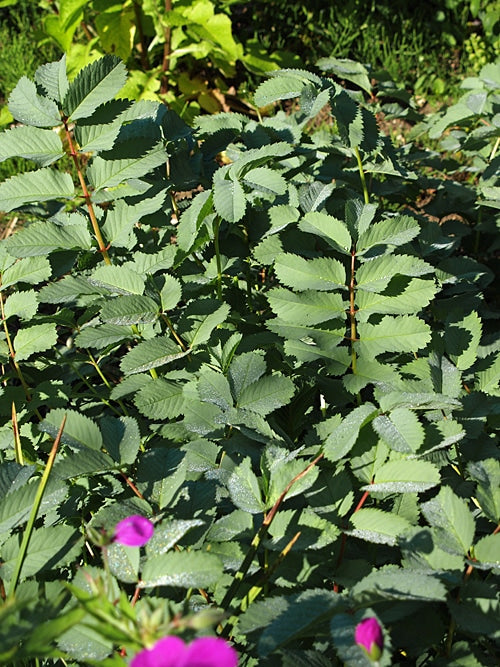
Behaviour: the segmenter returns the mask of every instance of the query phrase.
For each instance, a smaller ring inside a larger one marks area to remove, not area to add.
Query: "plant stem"
[[[214,242],[216,258],[217,272],[217,295],[218,299],[222,301],[222,271],[220,251],[219,240],[219,234],[220,224],[221,220],[219,215],[215,217],[213,230],[214,234]]]
[[[66,421],[66,416],[64,416],[62,421],[56,438],[51,449],[46,465],[39,484],[29,519],[24,532],[22,541],[18,555],[15,568],[10,587],[9,597],[13,597],[18,584],[23,564],[26,556],[29,543],[40,506],[48,481],[49,476],[53,466]]]
[[[161,68],[162,72],[160,94],[165,94],[168,90],[168,80],[167,73],[170,69],[171,43],[172,32],[170,25],[167,25],[164,30],[164,44],[162,66]],[[172,0],[165,0],[165,6],[164,11],[167,15],[172,9]]]
[[[15,459],[18,464],[24,465],[24,462],[22,450],[19,430],[18,425],[16,407],[14,401],[12,403],[12,423],[13,427],[14,441]]]
[[[221,603],[221,608],[225,610],[229,607],[241,584],[253,560],[258,549],[270,526],[276,514],[289,491],[296,482],[303,477],[323,458],[322,452],[302,471],[291,480],[285,488],[271,509],[265,516],[263,522],[251,542],[250,547],[243,561]],[[229,618],[228,624],[225,627],[222,634],[227,636],[229,626],[234,625]]]
[[[66,117],[63,117],[63,121],[69,148],[69,153],[73,160],[75,166],[82,191],[86,204],[95,237],[99,246],[99,250],[102,254],[104,262],[109,265],[112,264],[107,251],[108,249],[104,242],[88,189],[82,172],[77,152],[74,146],[68,125],[68,121]]]
[[[364,172],[362,162],[361,155],[358,147],[355,147],[355,152],[358,165],[363,192],[365,205],[369,203],[369,195],[368,191]]]

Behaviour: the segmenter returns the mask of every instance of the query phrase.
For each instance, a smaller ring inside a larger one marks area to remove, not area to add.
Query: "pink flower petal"
[[[186,659],[185,663],[182,663],[183,667],[236,667],[238,662],[238,656],[235,650],[223,639],[214,637],[205,637],[194,640],[188,647]]]
[[[140,515],[131,515],[118,523],[115,528],[114,541],[126,546],[142,546],[147,543],[154,533],[154,525],[150,520]]]
[[[174,636],[170,636],[161,639],[150,649],[145,649],[139,652],[131,661],[130,667],[184,667],[187,653],[186,646],[181,638]]]

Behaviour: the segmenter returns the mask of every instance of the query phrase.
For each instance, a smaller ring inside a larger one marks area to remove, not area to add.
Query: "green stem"
[[[355,147],[355,152],[358,165],[363,192],[365,205],[369,203],[369,195],[364,171],[362,163],[361,155],[358,147]]]
[[[39,484],[27,525],[25,529],[10,587],[9,597],[13,597],[18,584],[23,564],[26,556],[29,543],[40,506],[54,462],[61,439],[66,421],[66,416],[64,416],[62,421],[56,438],[51,449],[46,465]]]
[[[222,601],[220,607],[224,610],[229,608],[253,560],[258,549],[281,505],[289,491],[296,482],[303,477],[323,458],[323,454],[319,454],[307,467],[290,481],[271,509],[265,516],[262,524],[252,540],[243,562],[235,575],[233,580]],[[234,625],[235,619],[230,617],[222,633],[226,637],[229,633],[229,628]]]
[[[214,242],[216,258],[217,272],[217,296],[222,302],[222,271],[220,251],[219,240],[219,232],[221,220],[219,215],[215,217],[213,229],[214,235]]]

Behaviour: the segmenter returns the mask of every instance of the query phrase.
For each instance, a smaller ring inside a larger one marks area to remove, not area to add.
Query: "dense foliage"
[[[2,605],[0,609],[0,663],[17,665],[35,658],[82,664],[118,665],[165,635],[178,634],[187,642],[207,632],[231,640],[243,665],[367,665],[367,654],[355,641],[355,629],[365,617],[376,618],[383,629],[384,647],[380,664],[494,664],[499,635],[500,465],[495,438],[500,413],[498,313],[491,266],[498,250],[499,68],[490,64],[464,83],[460,101],[414,129],[436,141],[435,152],[409,144],[397,148],[381,133],[361,94],[345,91],[331,79],[303,70],[280,70],[259,86],[254,97],[259,119],[234,113],[198,117],[193,128],[160,102],[116,98],[126,83],[126,68],[116,56],[105,55],[68,81],[65,58],[38,68],[34,81],[22,77],[8,101],[18,125],[0,134],[1,159],[22,156],[37,167],[0,183],[0,209],[25,213],[30,221],[0,244],[2,331],[0,522]],[[154,522],[155,534],[144,546],[126,546],[110,539],[118,522],[137,514]],[[370,93],[367,70],[348,67],[343,79]],[[444,149],[463,158],[443,160],[437,144],[444,133]],[[327,128],[315,121],[320,113],[335,124]]]

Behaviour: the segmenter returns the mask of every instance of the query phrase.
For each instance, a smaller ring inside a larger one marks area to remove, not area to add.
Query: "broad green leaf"
[[[439,537],[439,546],[444,550],[452,554],[467,555],[472,545],[475,531],[475,521],[472,514],[467,505],[466,501],[456,495],[449,486],[443,486],[434,498],[422,504],[422,511],[429,524],[437,529]]]
[[[100,105],[113,99],[124,85],[126,80],[126,70],[124,64],[118,57],[109,54],[91,63],[81,70],[69,87],[63,101],[63,108],[70,121],[89,117]]]
[[[313,233],[325,239],[334,249],[338,250],[344,254],[349,254],[352,246],[352,239],[345,224],[336,218],[322,212],[312,211],[307,213],[300,221],[298,227],[305,232]]]
[[[500,568],[500,533],[495,533],[482,538],[474,546],[473,553],[474,551],[474,556],[481,564],[496,568]]]
[[[184,402],[182,384],[177,383],[163,378],[158,378],[142,387],[135,396],[134,401],[137,408],[142,414],[154,420],[156,419],[167,420],[176,418],[183,412]]]
[[[115,265],[104,265],[98,267],[93,273],[89,281],[99,287],[104,287],[113,293],[125,295],[135,294],[141,296],[144,290],[145,282],[144,278],[133,270],[127,267]]]
[[[373,224],[364,232],[360,234],[357,245],[357,254],[362,255],[372,248],[379,245],[396,246],[402,245],[409,242],[419,233],[420,229],[418,222],[414,219],[408,216],[399,215],[391,218],[387,218]]]
[[[165,336],[159,336],[153,339],[143,341],[129,351],[122,359],[120,365],[121,371],[126,375],[145,372],[172,362],[188,354],[189,350],[186,352],[180,350],[178,344],[171,339]]]
[[[252,189],[260,190],[278,195],[282,195],[286,193],[287,189],[287,182],[279,173],[269,168],[263,167],[257,167],[246,172],[244,176],[244,180]]]
[[[52,100],[38,94],[35,84],[26,77],[24,75],[18,82],[11,94],[8,101],[8,106],[9,110],[16,120],[28,126],[51,128],[57,125],[61,124],[61,117],[56,103]]]
[[[150,588],[160,586],[187,588],[204,588],[214,585],[222,576],[223,572],[222,563],[218,557],[207,552],[193,551],[179,551],[166,553],[155,557],[151,556],[146,561],[142,570],[142,579],[138,586],[142,588]]]
[[[439,539],[434,528],[415,526],[407,531],[398,539],[398,545],[401,549],[403,556],[402,565],[410,570],[450,571],[462,572],[464,567],[464,557],[456,554],[451,554],[438,547]]]
[[[155,322],[158,317],[159,311],[159,305],[149,297],[132,294],[130,295],[120,295],[106,302],[101,309],[100,316],[103,322],[119,325],[133,325],[150,323]]]
[[[139,490],[148,501],[155,504],[161,510],[174,505],[182,486],[186,479],[187,469],[186,458],[183,452],[162,447],[154,447],[140,456],[136,478]]]
[[[201,400],[216,405],[222,410],[229,410],[233,405],[233,399],[228,381],[223,374],[213,369],[204,367],[200,372],[200,376],[198,382],[198,394]]]
[[[391,316],[387,315],[377,324],[371,324],[367,322],[360,323],[358,329],[359,340],[354,344],[359,350],[360,355],[366,355],[370,357],[374,357],[384,352],[416,352],[426,346],[430,340],[431,332],[429,325],[416,316]]]
[[[476,386],[478,390],[493,396],[500,396],[500,390],[499,386],[500,378],[500,354],[498,354],[490,362],[489,366],[484,370],[478,371],[475,376],[476,380]]]
[[[404,517],[374,508],[362,508],[353,514],[350,520],[355,529],[350,532],[355,536],[366,541],[381,544],[395,545],[399,535],[409,528],[410,524]]]
[[[332,258],[322,257],[308,260],[298,255],[287,253],[282,253],[276,258],[275,265],[275,270],[278,277],[284,284],[299,291],[309,290],[318,290],[323,291],[336,289],[340,287],[345,288],[346,276],[345,269],[341,262]]]
[[[254,95],[254,103],[259,107],[263,107],[273,103],[275,101],[299,97],[306,83],[295,77],[282,75],[281,76],[264,81],[257,89]]]
[[[26,204],[51,200],[72,198],[74,194],[74,187],[72,178],[70,174],[61,172],[46,167],[37,171],[17,174],[0,184],[0,211],[9,212]]]
[[[38,307],[38,302],[36,293],[33,289],[28,291],[14,292],[6,299],[4,307],[4,315],[6,320],[11,317],[15,316],[22,320],[29,320],[36,314]]]
[[[265,656],[290,642],[305,637],[315,638],[319,628],[340,609],[343,609],[345,604],[340,595],[332,591],[316,589],[311,589],[291,595],[287,598],[287,605],[280,615],[269,623],[260,635],[258,646],[259,654]]]
[[[259,351],[251,351],[235,356],[231,362],[228,374],[228,378],[231,388],[232,394],[237,402],[242,392],[247,386],[252,384],[260,378],[266,372],[266,363],[264,357],[263,352]]]
[[[230,306],[226,303],[222,304],[218,301],[214,299],[200,299],[189,304],[179,321],[177,333],[188,343],[192,349],[207,342],[214,329],[223,322],[225,321],[230,311]]]
[[[258,514],[264,511],[265,505],[262,499],[259,481],[252,469],[250,458],[245,458],[233,471],[227,482],[228,490],[232,501],[236,507],[246,512],[253,514]]]
[[[103,234],[107,242],[113,246],[128,247],[128,240],[135,224],[139,223],[142,217],[155,212],[163,206],[165,198],[165,192],[160,192],[155,197],[143,199],[139,204],[133,205],[126,204],[123,200],[117,200],[111,209],[107,212],[105,221],[102,227]]]
[[[96,423],[91,419],[83,414],[74,410],[57,408],[50,410],[40,425],[40,430],[47,433],[55,439],[64,417],[66,417],[66,422],[61,439],[61,443],[76,449],[88,448],[99,451],[103,448],[103,441],[101,433]]]
[[[71,452],[68,456],[60,455],[53,469],[53,474],[62,479],[68,479],[107,472],[115,468],[114,461],[106,454],[94,448],[82,447],[79,451]]]
[[[33,325],[29,327],[25,327],[19,330],[14,339],[13,344],[15,352],[16,361],[26,360],[36,353],[46,351],[57,343],[57,336],[56,325],[52,323],[42,323],[44,324]]]
[[[104,447],[114,461],[122,464],[134,464],[141,443],[141,436],[137,420],[133,417],[125,416],[117,418],[112,416],[106,416],[100,420],[100,427],[102,434],[104,443]]]
[[[336,293],[308,290],[298,293],[282,288],[276,288],[269,291],[266,295],[273,311],[281,320],[292,323],[301,322],[305,325],[309,326],[327,321],[345,314],[347,306],[340,294]]]
[[[38,489],[39,479],[32,478],[30,481],[15,489],[0,499],[0,536],[7,537],[10,533],[11,529],[21,524],[26,521],[33,506]],[[63,501],[67,494],[67,487],[60,479],[50,478],[44,493],[38,514],[39,518]]]
[[[87,171],[87,176],[95,192],[116,186],[130,179],[139,178],[150,172],[157,167],[166,163],[167,156],[162,141],[151,148],[146,148],[145,152],[135,156],[113,159],[105,159],[99,156],[94,158]],[[109,152],[113,155],[113,149]]]
[[[176,307],[182,297],[182,288],[179,280],[173,276],[167,274],[163,274],[164,283],[161,290],[160,295],[162,312],[166,312]]]
[[[175,547],[180,540],[191,530],[204,525],[203,521],[198,519],[184,520],[177,520],[169,520],[155,527],[155,531],[152,537],[146,545],[146,553],[148,557],[155,557],[165,553]]]
[[[5,131],[0,134],[0,162],[12,157],[23,157],[35,161],[40,167],[46,167],[61,157],[64,153],[62,143],[58,134],[51,130],[34,127],[24,126],[19,126]]]
[[[64,54],[60,60],[42,65],[38,67],[35,73],[35,82],[44,88],[48,96],[56,102],[60,104],[64,98],[68,89],[69,83],[66,73],[66,54]],[[79,1],[83,4],[82,0]]]
[[[459,322],[449,322],[445,329],[445,338],[444,336],[446,350],[451,359],[459,370],[466,370],[475,362],[482,331],[482,323],[480,318],[476,312],[471,312]]]
[[[399,374],[393,366],[387,363],[383,364],[374,359],[369,359],[364,356],[357,359],[355,372],[349,375],[345,375],[342,380],[345,387],[350,393],[357,393],[368,384],[383,385],[398,385],[401,379]]]
[[[358,321],[365,321],[373,314],[414,314],[428,306],[438,291],[438,287],[433,280],[414,278],[408,282],[404,277],[392,281],[385,293],[380,293],[364,290],[363,287],[356,291],[355,302]]]
[[[126,546],[119,543],[115,542],[107,547],[106,552],[107,563],[109,568],[110,573],[120,581],[127,583],[137,583],[139,576],[138,576],[140,560],[140,552],[139,548]]]
[[[415,601],[444,601],[447,594],[446,587],[434,573],[419,572],[401,568],[395,565],[390,565],[379,569],[375,569],[368,575],[354,585],[351,591],[351,596],[359,605],[368,606],[377,602],[394,600]]]
[[[356,61],[346,58],[336,58],[331,56],[320,58],[315,65],[323,71],[332,72],[340,79],[350,81],[354,83],[365,91],[370,95],[372,94],[372,88],[366,67],[362,64]]]
[[[375,492],[390,493],[412,493],[424,491],[437,485],[440,481],[440,477],[438,469],[431,463],[427,461],[408,459],[402,459],[387,462],[376,471],[373,484],[362,487],[362,490],[367,490]]]
[[[51,273],[51,267],[47,257],[38,257],[35,259],[22,259],[9,266],[2,275],[2,281],[0,289],[4,289],[17,283],[27,283],[35,285],[43,281],[48,279]],[[10,238],[18,236],[19,232]]]
[[[96,17],[95,22],[100,42],[103,48],[107,53],[112,52],[125,61],[129,58],[133,46],[137,20],[134,8],[133,6],[122,5],[118,4],[113,7],[114,11],[110,10],[99,13]]]
[[[467,467],[469,473],[472,478],[477,484],[475,496],[484,514],[492,521],[496,524],[500,523],[500,461],[492,458],[470,462]]]
[[[353,409],[331,433],[329,434],[324,443],[323,450],[326,458],[331,461],[336,461],[341,459],[352,449],[358,438],[361,429],[367,424],[371,422],[378,413],[378,411],[373,404],[368,402]]]
[[[21,580],[43,571],[52,570],[58,570],[69,563],[80,553],[82,537],[71,525],[58,525],[56,526],[45,526],[34,530],[31,536],[26,557],[21,570]],[[19,541],[17,535],[14,535],[2,545],[2,563],[0,572],[3,579],[8,580],[12,577],[19,553]]]
[[[410,276],[418,276],[433,272],[433,267],[423,260],[409,255],[385,255],[365,262],[360,266],[356,272],[356,284],[357,288],[373,292],[382,292],[387,286],[389,282],[395,275],[400,274]]]
[[[265,376],[246,386],[240,393],[237,406],[240,408],[265,415],[288,403],[292,397],[295,389],[292,380],[282,375],[275,375],[271,376]]]
[[[375,418],[372,423],[374,429],[386,444],[393,450],[405,453],[415,453],[423,443],[425,435],[423,426],[420,422],[416,413],[406,408],[396,408],[387,415],[383,414]]]
[[[88,326],[82,329],[75,337],[75,346],[82,348],[91,348],[102,349],[112,345],[135,337],[131,327],[126,325],[103,324],[98,326]]]
[[[22,228],[6,241],[9,251],[19,257],[29,257],[29,262],[34,262],[33,257],[46,256],[55,250],[89,250],[92,246],[92,239],[87,228],[86,220],[82,218],[82,224],[75,223],[63,226],[47,221],[34,222],[27,226]]]
[[[222,219],[232,223],[237,222],[244,216],[247,202],[244,191],[239,181],[235,178],[224,179],[222,178],[215,178],[213,188],[213,199],[215,210]]]

